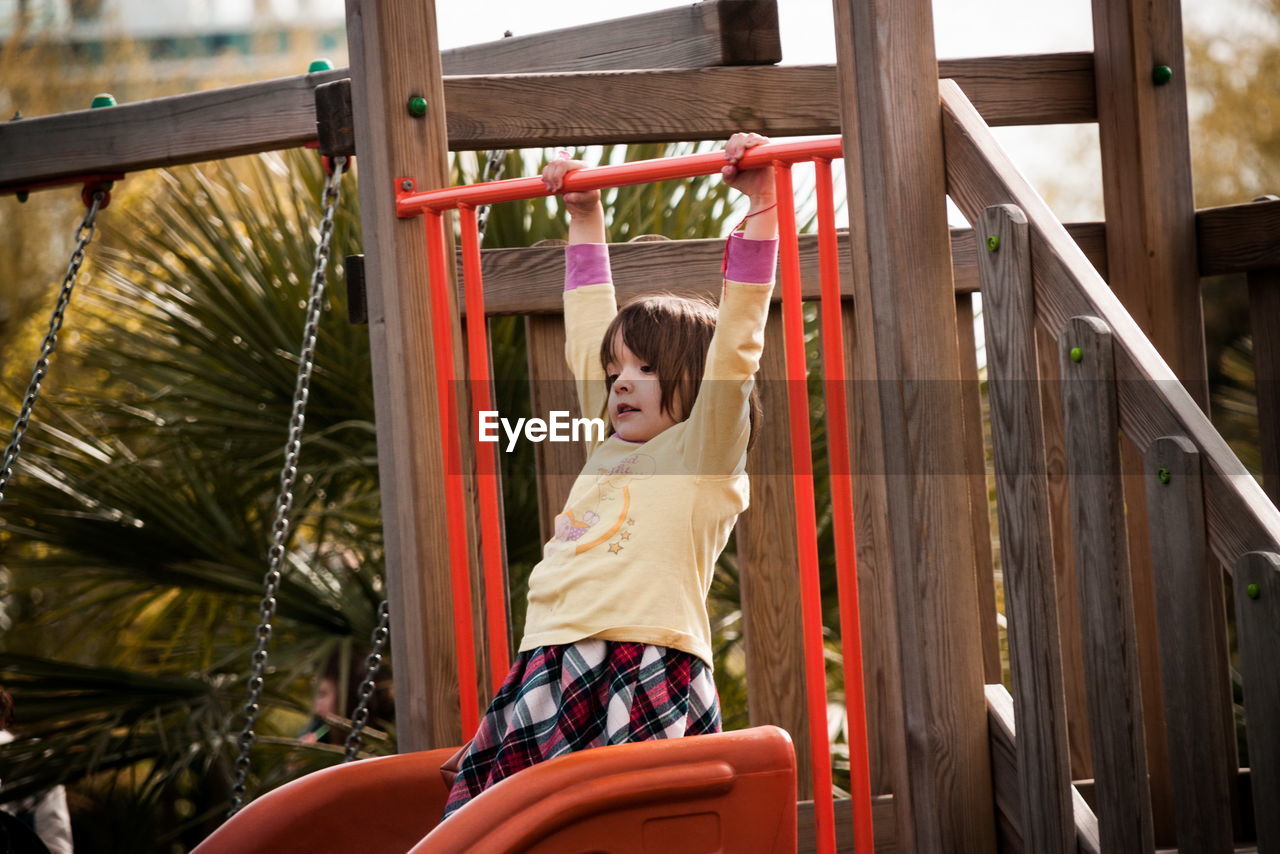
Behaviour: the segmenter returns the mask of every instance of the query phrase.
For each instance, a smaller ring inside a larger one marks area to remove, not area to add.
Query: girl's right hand
[[[565,177],[569,172],[588,166],[585,162],[564,158],[551,161],[543,170],[540,177],[550,193],[561,193]],[[564,203],[571,217],[589,215],[595,212],[600,202],[600,190],[563,193]]]

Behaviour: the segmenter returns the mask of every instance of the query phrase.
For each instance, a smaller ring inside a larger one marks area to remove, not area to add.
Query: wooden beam
[[[1250,331],[1253,343],[1255,388],[1257,397],[1258,427],[1264,489],[1273,502],[1280,506],[1280,267],[1248,273]]]
[[[839,104],[830,96],[835,87],[835,66],[774,66],[447,78],[443,97],[430,100],[433,110],[447,103],[449,145],[452,150],[582,145],[594,143],[720,139],[734,129],[762,130],[776,137],[840,132]],[[69,176],[138,171],[300,146],[316,139],[314,87],[351,74],[345,68],[196,93],[0,124],[0,190]],[[1090,54],[1053,54],[1042,56],[955,60],[941,63],[941,72],[972,88],[985,117],[994,125],[1093,120]],[[404,113],[402,102],[386,107],[396,116]],[[742,93],[752,92],[749,105]]]
[[[985,696],[988,710],[994,790],[999,811],[1020,835],[1021,831],[1018,825],[1022,812],[1020,805],[1022,796],[1017,765],[1018,752],[1013,698],[1002,684],[985,685]],[[1073,785],[1070,790],[1076,849],[1081,854],[1100,854],[1101,850],[1096,816],[1081,792]]]
[[[442,52],[442,64],[447,75],[467,75],[583,71],[613,69],[663,69],[734,65],[774,64],[782,60],[776,0],[706,0],[700,3],[584,25],[507,38]]]
[[[1070,317],[1087,314],[1101,318],[1114,332],[1121,428],[1144,451],[1158,436],[1185,435],[1195,443],[1206,467],[1205,482],[1209,545],[1218,559],[1230,566],[1241,553],[1261,548],[1276,550],[1280,540],[1280,513],[1226,444],[1098,274],[1039,197],[1016,170],[957,86],[944,81],[942,88],[947,155],[948,192],[966,216],[976,218],[987,205],[1006,203],[1017,204],[1027,215],[1031,233],[1037,320],[1056,335]]]
[[[795,502],[788,469],[779,462],[787,460],[791,437],[786,419],[787,389],[780,305],[770,309],[758,377],[758,386],[765,415],[762,429],[746,463],[752,490],[752,503],[740,516],[734,533],[737,549],[746,667],[749,722],[753,725],[774,724],[787,730],[796,745],[808,744],[801,605],[797,575],[798,560],[795,533]],[[813,776],[809,750],[797,749],[796,753],[798,798],[813,798]],[[719,265],[712,262],[707,269],[719,273]]]
[[[1192,185],[1180,0],[1092,0],[1095,76],[1111,288],[1201,408],[1208,412],[1209,400],[1201,296],[1195,250],[1195,211]],[[1145,496],[1138,477],[1126,479],[1132,583],[1134,588],[1153,811],[1158,842],[1172,844],[1175,824],[1169,761],[1164,736],[1164,708],[1156,639],[1152,571],[1146,531]],[[1122,452],[1125,471],[1134,475],[1141,471],[1141,453],[1126,443]],[[1171,78],[1156,75],[1156,68],[1167,70]]]
[[[873,799],[872,806],[873,823],[875,830],[874,842],[875,854],[896,854],[902,850],[894,836],[894,798],[890,795],[883,795]],[[835,798],[834,805],[836,818],[837,850],[840,854],[864,854],[864,852],[855,852],[853,841],[853,809],[849,798]],[[796,854],[815,854],[818,850],[813,842],[814,832],[814,805],[812,800],[804,800],[797,803],[798,843]]]
[[[399,220],[395,217],[393,180],[409,176],[423,189],[444,186],[448,180],[443,114],[437,110],[424,122],[408,116],[401,95],[418,91],[438,106],[443,101],[433,0],[348,0],[347,17],[360,170],[368,305],[377,422],[388,599],[391,605],[393,653],[396,661],[397,723],[399,750],[410,751],[455,745],[461,741],[448,545],[444,511],[444,476],[438,424],[455,413],[440,412],[432,358],[426,256],[421,219]],[[461,341],[455,316],[454,341]]]
[[[855,301],[874,321],[864,338],[875,353],[881,431],[879,446],[866,449],[867,463],[884,476],[889,560],[897,579],[895,585],[907,775],[893,794],[910,799],[898,813],[899,837],[907,851],[992,850],[995,840],[981,654],[971,532],[968,520],[954,510],[969,503],[963,479],[952,476],[964,466],[960,384],[950,246],[945,211],[945,176],[937,94],[929,84],[939,76],[929,0],[837,0],[835,8],[839,90],[852,239],[854,277]],[[901,299],[903,282],[913,283],[912,300]]]
[[[1280,671],[1275,667],[1276,654],[1280,647],[1280,556],[1273,552],[1253,552],[1242,556],[1235,568],[1234,593],[1244,685],[1244,702],[1250,749],[1251,777],[1258,849],[1266,854],[1280,850],[1280,812],[1275,807],[1280,801],[1280,706]]]
[[[975,578],[977,586],[984,675],[985,683],[999,683],[1002,678],[1002,665],[997,617],[996,597],[987,477],[986,454],[982,412],[983,406],[976,347],[974,297],[968,293],[956,292],[957,344],[962,375],[965,457],[964,477],[969,488],[968,515],[975,551]],[[953,239],[952,246],[954,264],[955,244]]]
[[[1207,276],[1280,268],[1280,198],[1271,197],[1267,200],[1198,210],[1196,216],[1196,232],[1200,275]]]
[[[992,436],[1012,680],[1019,733],[1018,768],[1022,801],[1021,835],[1031,852],[1067,852],[1075,848],[1071,811],[1069,755],[1059,648],[1059,632],[1039,392],[1030,248],[1026,218],[1017,207],[1006,205],[986,208],[976,233],[987,249],[979,254],[983,286],[984,328],[987,352]]]
[[[1162,672],[1178,849],[1187,852],[1233,852],[1232,813],[1229,783],[1237,768],[1227,637],[1219,627],[1225,625],[1223,583],[1211,566],[1206,546],[1200,457],[1193,444],[1179,435],[1159,438],[1148,447],[1145,457],[1147,502],[1153,565],[1160,576],[1155,586],[1159,634],[1159,658]]]
[[[647,291],[657,281],[670,290],[686,296],[717,296],[722,283],[718,273],[724,242],[721,238],[616,244],[610,244],[611,263],[620,299]],[[483,250],[482,256],[486,310],[491,315],[514,314],[559,314],[563,284],[563,249],[555,247],[528,247],[524,248]],[[979,291],[974,235],[970,229],[950,230],[955,294],[969,294]],[[800,235],[800,252],[804,299],[819,299],[817,235]],[[1105,265],[1105,248],[1101,223],[1080,223],[1066,227],[1092,262]],[[851,299],[854,291],[849,271],[849,241],[847,232],[841,231],[838,238],[842,275],[841,292]]]

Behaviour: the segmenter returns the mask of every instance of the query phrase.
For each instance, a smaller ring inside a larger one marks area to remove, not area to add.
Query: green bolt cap
[[[20,190],[15,193],[18,203],[26,203],[29,198],[29,192],[24,190]]]
[[[1171,481],[1171,472],[1169,468],[1165,467],[1158,468],[1157,476],[1160,483],[1167,484]]]
[[[407,108],[410,115],[415,118],[421,118],[426,115],[428,108],[428,103],[426,98],[422,96],[411,96],[408,102]]]
[[[308,68],[308,73],[312,73],[331,70],[334,68],[333,63],[328,58],[318,58],[311,61]]]
[[[1083,358],[1083,350],[1079,347],[1073,347],[1069,352],[1070,359],[1074,362],[1081,362]]]
[[[1152,75],[1152,79],[1155,85],[1164,85],[1170,82],[1173,77],[1173,71],[1170,66],[1164,65],[1158,65],[1153,68]]]
[[[1252,583],[1247,586],[1246,591],[1248,597],[1255,600],[1259,598],[1261,594],[1261,590],[1259,585],[1255,583]]]
[[[987,236],[986,245],[988,250],[993,252],[998,250],[1000,246],[1000,238],[995,235]]]
[[[113,95],[106,93],[101,93],[94,96],[90,105],[92,109],[105,107],[116,106],[117,102]]]

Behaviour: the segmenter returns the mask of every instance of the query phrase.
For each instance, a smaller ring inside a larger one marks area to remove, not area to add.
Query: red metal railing
[[[855,848],[859,851],[874,851],[853,516],[850,432],[847,422],[839,273],[830,162],[843,156],[839,136],[812,141],[770,144],[750,149],[739,168],[774,168],[777,189],[784,335],[803,622],[806,691],[818,851],[835,852],[834,806],[830,797],[831,777],[815,504],[813,486],[799,256],[791,171],[793,163],[812,161],[816,167],[826,405],[849,738]],[[421,192],[403,189],[413,182],[396,179],[397,216],[404,218],[424,216],[430,277],[433,347],[441,420],[451,566],[463,729],[469,733],[478,726],[477,669],[472,643],[471,594],[464,481],[461,463],[461,431],[447,414],[457,412],[454,394],[457,378],[450,312],[450,284],[443,213],[456,207],[460,212],[472,415],[491,407],[487,332],[475,206],[548,196],[540,178],[532,177]],[[495,445],[475,442],[488,631],[495,691],[508,668],[508,644]],[[563,191],[579,191],[714,174],[726,164],[721,153],[707,153],[575,170],[566,177]]]

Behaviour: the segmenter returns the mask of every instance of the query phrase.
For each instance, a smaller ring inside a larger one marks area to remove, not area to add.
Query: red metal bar
[[[495,443],[480,443],[478,428],[474,428],[480,514],[478,533],[481,543],[492,690],[496,696],[510,666],[507,626],[506,585],[501,543],[504,528],[498,492],[497,449]],[[493,410],[489,353],[478,228],[475,208],[469,205],[459,205],[466,314],[466,328],[473,425],[478,425],[478,411]]]
[[[811,449],[799,253],[793,189],[790,165],[780,161],[774,163],[780,242],[784,342],[789,423],[791,436],[792,482],[796,508],[796,541],[798,549],[804,643],[805,679],[814,796],[815,830],[818,854],[835,854],[836,843],[827,719],[827,701],[821,609],[821,595]]]
[[[477,730],[479,721],[478,694],[472,616],[472,601],[466,513],[466,494],[464,486],[460,437],[456,422],[455,366],[449,295],[450,280],[446,263],[446,242],[442,213],[431,213],[424,217],[429,270],[432,335],[440,424],[443,472],[446,488],[446,510],[449,545],[456,653],[458,665],[460,710],[463,734],[468,736]]]
[[[867,752],[867,726],[857,566],[850,437],[847,415],[845,356],[831,165],[828,159],[815,158],[821,298],[822,339],[827,393],[827,432],[838,588],[842,633],[843,670],[849,731],[851,794],[855,851],[874,851],[869,763]]]
[[[575,170],[565,177],[563,192],[569,192],[614,187],[718,173],[726,163],[722,151],[677,157],[665,158]],[[408,219],[426,212],[452,209],[463,203],[477,206],[551,195],[537,176],[421,192],[397,191],[397,216]],[[766,167],[775,162],[791,163],[819,157],[837,158],[842,156],[841,136],[809,141],[767,144],[750,149],[740,162],[739,167],[745,169]]]

